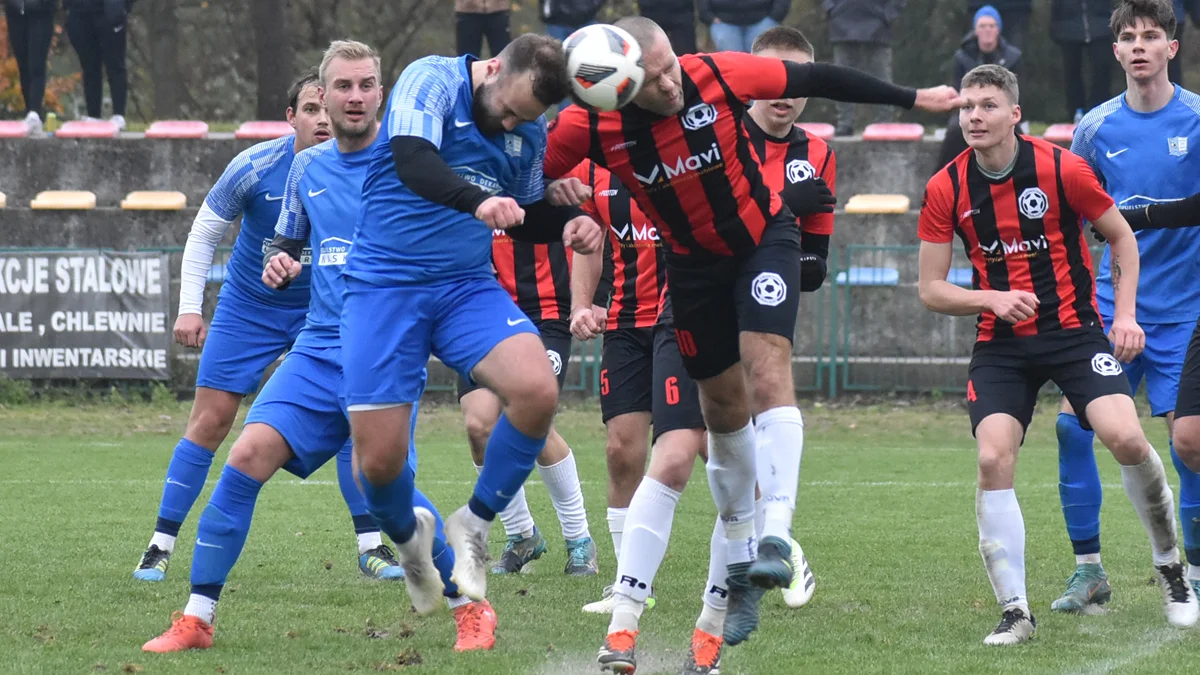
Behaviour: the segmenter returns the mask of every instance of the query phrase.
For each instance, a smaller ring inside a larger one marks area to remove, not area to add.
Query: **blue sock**
[[[155,531],[171,536],[177,537],[182,524],[203,488],[214,457],[214,453],[186,439],[181,439],[175,448],[166,475]]]
[[[1083,429],[1075,415],[1060,413],[1057,419],[1056,429],[1058,441],[1060,478],[1059,489],[1062,508],[1069,537],[1076,555],[1100,553],[1100,512],[1102,501],[1102,488],[1093,446],[1094,432]]]
[[[338,454],[336,460],[338,483],[344,500],[351,514],[356,534],[362,534],[372,532],[378,532],[380,529],[368,512],[366,500],[354,479],[351,458],[351,448],[348,443]]]
[[[359,476],[368,510],[380,529],[385,533],[398,545],[408,542],[415,532],[416,522],[413,514],[414,494],[413,475],[406,467],[396,478],[383,485],[373,485],[359,469]]]
[[[248,534],[257,497],[263,484],[230,465],[225,465],[212,496],[199,521],[191,572],[192,592],[217,600],[229,573],[240,555]]]
[[[1172,442],[1169,451],[1180,478],[1179,502],[1180,506],[1180,524],[1183,532],[1185,555],[1187,562],[1192,565],[1200,566],[1200,474],[1192,471],[1183,463],[1176,453]]]
[[[513,497],[526,481],[533,468],[535,460],[545,445],[546,437],[532,438],[517,430],[507,419],[506,415],[501,415],[494,428],[486,446],[484,464],[468,505],[471,511],[486,521],[493,521],[498,513],[508,506]]]
[[[414,490],[414,507],[424,507],[432,512],[436,521],[436,526],[432,554],[434,565],[438,570],[445,587],[443,595],[447,597],[455,597],[460,595],[458,588],[451,580],[455,557],[453,549],[446,544],[443,521],[439,513],[430,500],[418,490]]]

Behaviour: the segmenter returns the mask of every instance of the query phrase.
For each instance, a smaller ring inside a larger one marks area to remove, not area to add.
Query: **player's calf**
[[[742,332],[740,338],[743,367],[750,385],[751,407],[755,414],[776,408],[796,406],[791,365],[791,355],[792,343],[788,338],[770,333]]]

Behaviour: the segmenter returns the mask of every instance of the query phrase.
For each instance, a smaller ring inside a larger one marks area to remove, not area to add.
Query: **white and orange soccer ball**
[[[568,71],[571,81],[574,100],[583,106],[602,111],[617,110],[631,101],[641,88],[644,78],[641,49],[632,36],[622,29],[606,24],[594,24],[575,31],[564,42]]]

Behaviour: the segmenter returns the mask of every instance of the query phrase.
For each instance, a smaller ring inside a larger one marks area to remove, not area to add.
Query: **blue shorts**
[[[267,367],[291,346],[304,324],[308,309],[273,306],[248,298],[226,285],[217,304],[200,359],[196,386],[214,389],[247,396],[257,390]]]
[[[1145,349],[1132,363],[1122,364],[1134,394],[1138,392],[1141,381],[1145,380],[1152,415],[1158,417],[1174,411],[1178,392],[1180,379],[1188,345],[1195,327],[1195,322],[1163,324],[1140,324],[1145,334]],[[1103,317],[1104,326],[1112,327],[1112,317]]]
[[[536,327],[516,306],[507,292],[492,278],[476,278],[432,284],[382,287],[347,276],[341,324],[346,403],[352,410],[355,406],[404,404],[418,401],[424,388],[425,369],[431,354],[470,381],[470,372],[500,342],[520,333],[538,334]]]
[[[289,444],[294,457],[282,468],[301,478],[306,478],[343,450],[348,452],[351,448],[349,424],[340,394],[342,380],[339,347],[297,347],[288,353],[283,362],[266,384],[249,411],[244,424],[263,423],[275,429]],[[418,407],[413,405],[408,463],[414,472],[416,464],[415,431]]]

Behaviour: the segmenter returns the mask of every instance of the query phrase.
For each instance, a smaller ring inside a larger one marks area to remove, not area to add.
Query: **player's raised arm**
[[[768,100],[784,98],[814,97],[846,102],[890,105],[907,109],[916,108],[933,112],[947,112],[961,106],[961,98],[952,87],[944,86],[921,89],[900,86],[848,67],[816,62],[802,64],[773,58],[732,52],[704,55],[703,58],[710,59],[723,78],[742,100]]]
[[[1200,225],[1200,192],[1184,199],[1130,207],[1121,207],[1119,210],[1133,231],[1161,229],[1175,229]]]

